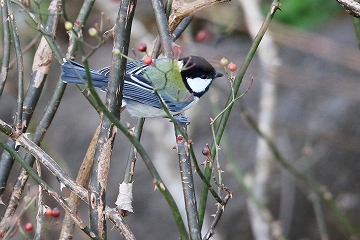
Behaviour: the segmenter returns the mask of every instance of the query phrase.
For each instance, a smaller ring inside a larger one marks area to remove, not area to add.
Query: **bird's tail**
[[[63,82],[68,83],[81,84],[85,84],[87,83],[87,79],[85,67],[80,64],[68,59],[64,59],[64,63],[61,66],[61,78]],[[108,82],[108,77],[103,75],[98,72],[94,70],[90,69],[90,73],[92,80],[94,86],[105,90],[107,86]]]

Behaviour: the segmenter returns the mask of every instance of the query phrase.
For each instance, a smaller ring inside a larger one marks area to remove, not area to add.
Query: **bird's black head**
[[[208,90],[211,84],[213,79],[219,77],[223,76],[223,74],[215,71],[213,67],[208,61],[201,57],[197,56],[190,56],[179,59],[179,61],[183,61],[184,68],[181,72],[182,77],[185,85],[189,91],[195,95],[195,96],[200,97]]]

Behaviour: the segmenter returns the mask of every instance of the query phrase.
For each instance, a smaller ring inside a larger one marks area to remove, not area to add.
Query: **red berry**
[[[32,231],[33,230],[33,226],[32,223],[28,222],[27,224],[26,222],[25,229],[27,231]]]
[[[52,216],[55,218],[59,217],[60,215],[61,214],[59,209],[55,207],[56,208],[52,209]]]
[[[209,34],[207,30],[203,29],[201,30],[198,32],[197,31],[196,37],[196,41],[198,42],[202,42],[206,40],[208,38]]]
[[[208,156],[210,153],[209,149],[206,147],[202,150],[202,154],[205,156]]]
[[[152,58],[149,56],[148,56],[144,58],[144,63],[147,65],[151,65],[152,63]]]
[[[45,212],[45,215],[48,216],[52,216],[53,212],[51,208],[49,207],[48,207]]]
[[[137,49],[141,52],[146,52],[147,48],[147,47],[146,43],[142,43],[144,42],[140,43],[139,43],[137,47]]]
[[[0,232],[0,238],[3,238],[3,234],[4,233]]]
[[[228,70],[232,72],[236,71],[237,67],[237,65],[235,63],[231,62],[230,64],[229,62],[228,69]]]

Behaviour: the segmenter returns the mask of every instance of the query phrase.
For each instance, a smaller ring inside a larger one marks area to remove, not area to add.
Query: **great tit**
[[[214,79],[224,75],[216,71],[210,63],[203,58],[198,56],[189,56],[179,59],[172,60],[165,58],[156,59],[150,65],[146,65],[143,60],[135,60],[127,62],[126,73],[124,78],[123,95],[123,101],[122,105],[125,106],[130,115],[137,117],[165,117],[167,116],[155,91],[157,91],[171,113],[174,116],[192,107],[208,89]],[[81,65],[71,60],[66,59],[61,67],[62,72],[61,77],[64,83],[86,84],[86,75],[85,68]],[[106,91],[107,89],[110,67],[106,67],[97,71],[90,70],[92,81],[94,86]]]

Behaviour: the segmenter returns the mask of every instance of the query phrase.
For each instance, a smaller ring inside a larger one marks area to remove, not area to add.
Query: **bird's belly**
[[[164,110],[155,107],[149,106],[151,105],[142,104],[138,102],[126,99],[127,100],[124,100],[126,108],[130,115],[136,117],[152,118],[161,117],[165,117],[167,116]]]
[[[163,109],[161,109],[148,105],[140,103],[139,102],[128,99],[123,99],[123,106],[126,106],[126,110],[128,111],[131,116],[138,117],[150,118],[163,117],[167,117],[167,115]],[[179,114],[179,113],[188,109],[194,105],[198,100],[196,97],[192,102],[180,111],[174,112],[176,111],[170,111],[172,115],[174,115]]]

